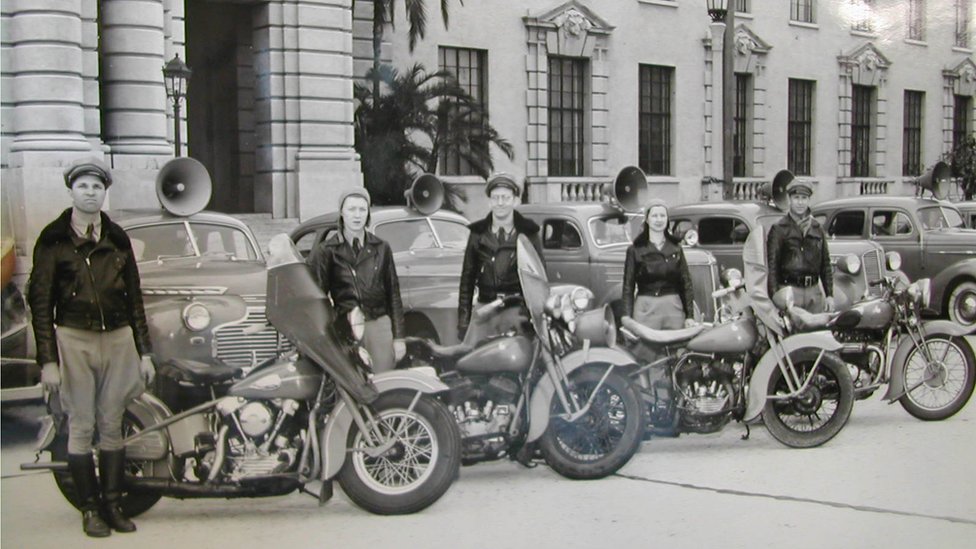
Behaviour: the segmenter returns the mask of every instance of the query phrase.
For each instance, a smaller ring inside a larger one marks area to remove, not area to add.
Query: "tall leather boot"
[[[122,488],[123,484],[124,449],[109,451],[103,450],[99,452],[99,468],[103,498],[104,510],[103,516],[108,525],[117,532],[126,533],[137,531],[134,523],[124,516],[121,507]]]
[[[75,485],[76,492],[81,502],[80,508],[83,516],[83,530],[89,537],[108,537],[112,531],[99,514],[98,481],[95,475],[95,467],[93,457],[90,453],[82,454],[69,454],[68,459],[69,470]]]

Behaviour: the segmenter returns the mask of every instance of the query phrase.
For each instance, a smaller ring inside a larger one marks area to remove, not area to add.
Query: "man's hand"
[[[61,383],[61,378],[58,364],[55,362],[51,362],[43,364],[41,374],[41,383],[45,391],[51,393],[55,392],[58,390]]]
[[[686,318],[684,322],[684,327],[687,328],[693,328],[699,326],[699,322],[692,318]]]
[[[140,364],[140,375],[144,381],[146,386],[149,386],[155,378],[155,368],[152,360],[150,356],[142,356]]]
[[[834,298],[831,296],[825,298],[825,312],[826,312],[830,313],[835,311],[835,305]]]
[[[404,339],[394,339],[393,342],[394,353],[395,357],[395,361],[398,362],[405,356],[406,352],[406,348]]]

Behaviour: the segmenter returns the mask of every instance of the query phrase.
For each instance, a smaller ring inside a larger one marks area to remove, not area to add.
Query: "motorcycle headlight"
[[[696,230],[690,229],[686,231],[683,237],[683,245],[692,247],[697,245],[699,241],[699,236]]]
[[[909,296],[923,308],[927,308],[929,305],[931,297],[931,286],[930,279],[926,278],[917,280],[909,285],[908,289],[906,290]]]
[[[371,368],[372,366],[372,362],[371,357],[367,350],[363,347],[358,347],[357,352],[360,359],[365,365]]]
[[[851,275],[855,275],[860,271],[861,265],[860,258],[854,254],[848,254],[838,259],[837,264],[841,271]]]
[[[348,321],[351,331],[351,333],[356,342],[361,341],[364,335],[365,327],[365,315],[359,307],[356,307],[348,312]]]
[[[724,287],[736,287],[741,285],[743,276],[741,271],[736,268],[726,268],[721,275],[721,281]]]
[[[589,309],[594,298],[593,293],[587,288],[581,287],[573,290],[571,294],[571,300],[573,308],[577,312],[584,311]]]
[[[887,268],[890,271],[895,271],[900,270],[902,263],[902,259],[899,253],[895,251],[885,253]]]
[[[204,330],[210,326],[212,319],[209,309],[201,303],[193,302],[186,306],[182,312],[182,317],[184,324],[189,330],[197,332]]]

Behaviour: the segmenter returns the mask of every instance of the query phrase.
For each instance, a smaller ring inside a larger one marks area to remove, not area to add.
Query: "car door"
[[[883,247],[886,253],[894,251],[900,254],[902,261],[902,271],[913,280],[926,275],[922,258],[921,236],[920,228],[914,221],[909,212],[901,208],[889,207],[876,207],[871,209],[868,226],[869,234],[868,238],[877,242]]]
[[[743,267],[742,258],[742,247],[751,229],[745,219],[737,216],[722,214],[720,215],[705,215],[699,218],[697,224],[699,246],[709,251],[714,255],[719,267],[719,272],[723,272],[729,268],[736,268],[741,271]]]
[[[543,251],[543,255],[549,280],[554,283],[569,283],[592,287],[589,270],[589,260],[582,229],[575,219],[568,216],[552,216],[541,218],[541,236]]]

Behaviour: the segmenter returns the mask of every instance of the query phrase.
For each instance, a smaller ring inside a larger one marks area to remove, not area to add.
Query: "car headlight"
[[[857,274],[860,270],[861,264],[860,258],[854,254],[848,254],[838,259],[837,264],[841,271],[851,275]]]
[[[721,281],[724,287],[737,287],[741,285],[743,276],[741,271],[736,268],[726,268],[721,274]]]
[[[683,245],[692,247],[697,245],[699,241],[699,236],[697,231],[693,229],[689,229],[684,235],[682,241]]]
[[[588,288],[580,287],[573,290],[571,294],[571,299],[572,305],[575,311],[584,311],[589,309],[594,298],[594,294]]]
[[[198,332],[204,330],[210,326],[212,319],[209,309],[201,303],[193,302],[183,308],[182,314],[182,318],[185,325],[189,330]]]
[[[913,300],[919,303],[922,308],[927,308],[929,305],[931,297],[931,281],[927,278],[917,280],[910,285],[906,291]]]
[[[887,270],[891,271],[895,271],[900,270],[902,263],[902,259],[899,253],[895,251],[885,253],[887,268]]]

